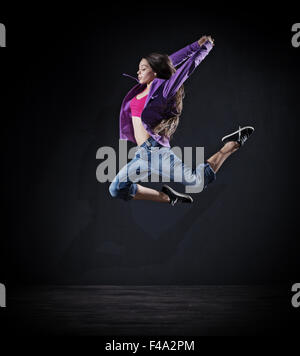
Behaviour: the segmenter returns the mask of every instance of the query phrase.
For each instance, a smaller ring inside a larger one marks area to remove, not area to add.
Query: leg
[[[137,183],[137,181],[142,180],[150,174],[148,163],[148,161],[144,159],[148,157],[147,151],[143,152],[140,151],[127,165],[122,168],[112,182],[109,187],[109,191],[112,197],[122,199],[128,201],[132,199],[139,200],[149,200],[168,203],[170,201],[169,197],[165,193],[154,190],[143,186]],[[130,170],[131,172],[139,170],[139,179],[136,179],[129,174]]]
[[[132,200],[135,195],[137,191],[137,184],[135,184],[134,180],[131,176],[132,169],[134,172],[141,171],[143,176],[145,175],[143,162],[139,154],[136,154],[134,158],[126,165],[120,170],[111,183],[109,187],[109,191],[112,197],[121,199],[127,201]]]
[[[239,129],[230,134],[223,137],[222,140],[225,143],[222,149],[215,154],[207,160],[211,166],[214,171],[217,172],[225,160],[234,152],[241,146],[243,146],[247,140],[254,131],[254,128],[251,126],[246,126],[242,128],[239,125]]]
[[[221,149],[207,160],[203,168],[203,164],[199,165],[196,170],[192,170],[190,167],[186,167],[183,163],[179,158],[175,156],[174,163],[170,165],[173,166],[174,170],[180,173],[181,170],[186,173],[189,178],[195,177],[195,182],[199,182],[201,174],[200,173],[204,167],[204,189],[210,183],[216,179],[216,174],[226,159],[234,152],[239,149],[240,145],[244,143],[254,130],[252,127],[246,127],[240,130],[242,135],[238,134],[234,135],[228,135],[227,141]],[[170,200],[168,196],[162,192],[147,188],[138,185],[137,193],[135,199],[143,199],[159,201],[165,202]],[[173,175],[168,171],[164,172],[164,168],[155,170],[161,176],[167,176],[174,180],[174,176],[176,173]],[[190,179],[187,183],[184,178],[182,183],[188,185],[190,184]],[[172,153],[171,149],[170,152],[165,153],[166,157]],[[240,143],[240,144],[235,140],[237,137]],[[232,141],[228,141],[229,138]]]
[[[191,167],[184,165],[180,158],[176,156],[170,148],[162,147],[160,148],[150,149],[148,157],[149,163],[149,176],[151,175],[163,177],[163,182],[180,182],[186,185],[194,185],[203,182],[203,176],[202,172],[204,172],[204,184],[205,188],[209,183],[215,179],[215,174],[210,167],[208,163],[202,163],[193,171]],[[149,200],[171,203],[170,191],[166,192],[165,190],[159,191],[141,186],[142,185],[137,185],[137,192],[134,199]],[[172,191],[172,199],[178,198],[186,202],[192,202],[192,198],[188,195],[179,193],[175,191]],[[154,180],[158,182],[160,180]]]
[[[137,184],[137,188],[136,193],[133,199],[136,200],[147,200],[165,203],[169,203],[170,199],[168,195],[163,192],[157,191],[157,190],[142,186],[143,185]],[[146,156],[148,161],[147,160],[148,168],[148,177],[150,176],[151,172],[151,161],[152,159],[156,159],[156,155],[153,153],[156,152],[150,149],[152,148],[148,149],[145,149]]]
[[[167,182],[173,181],[182,183],[185,185],[192,185],[198,184],[203,181],[203,177],[201,173],[204,172],[204,188],[215,179],[215,174],[208,163],[202,163],[194,170],[190,167],[185,165],[175,154],[170,148],[163,147],[159,149],[150,149],[148,152],[148,177],[152,174],[166,178],[162,181]],[[161,202],[166,202],[170,203],[170,197],[165,192],[147,188],[137,184],[137,188],[136,193],[133,199],[145,200],[149,200]]]
[[[169,203],[170,199],[165,193],[149,188],[137,184],[138,190],[137,188],[137,192],[133,199],[140,200],[150,200],[160,202],[165,202]]]
[[[216,153],[207,160],[214,172],[216,173],[220,168],[226,159],[240,147],[238,143],[235,141],[229,141]]]

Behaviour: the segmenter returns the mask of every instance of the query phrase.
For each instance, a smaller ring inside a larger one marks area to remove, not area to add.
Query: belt
[[[151,147],[152,145],[152,144],[149,140],[148,138],[145,142],[148,147]]]

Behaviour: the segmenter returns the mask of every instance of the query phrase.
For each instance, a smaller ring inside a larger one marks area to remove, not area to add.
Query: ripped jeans
[[[169,148],[161,145],[150,136],[139,148],[135,153],[134,158],[120,170],[111,183],[109,187],[109,191],[112,197],[122,199],[126,201],[133,199],[137,192],[137,182],[142,181],[153,181],[152,177],[165,177],[170,182],[179,182],[185,185],[196,186],[194,185],[202,186],[204,190],[208,185],[216,179],[216,174],[208,163],[202,163],[197,166],[195,170],[185,165],[177,155]]]

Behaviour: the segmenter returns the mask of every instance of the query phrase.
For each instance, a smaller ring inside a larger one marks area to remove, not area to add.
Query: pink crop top
[[[135,96],[130,102],[130,105],[132,116],[141,117],[141,114],[144,108],[145,104],[148,94],[143,97],[139,99],[138,100]]]

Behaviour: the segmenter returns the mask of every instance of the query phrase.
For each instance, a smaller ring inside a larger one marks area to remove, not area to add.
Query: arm
[[[213,47],[213,42],[208,39],[203,40],[198,41],[192,44],[195,50],[198,45],[198,50],[191,54],[186,62],[182,64],[182,66],[176,70],[176,72],[172,75],[170,79],[166,81],[163,91],[163,96],[168,99],[175,95],[177,91],[180,87],[188,78],[207,55]],[[175,60],[180,58],[182,59],[184,55],[178,55],[179,51],[175,53]],[[184,53],[188,55],[186,51]],[[200,46],[199,42],[202,44]],[[184,47],[186,48],[190,46]]]
[[[192,43],[170,55],[169,56],[174,66],[175,67],[179,65],[188,58],[190,57],[200,49],[200,46],[198,41],[196,41]]]

